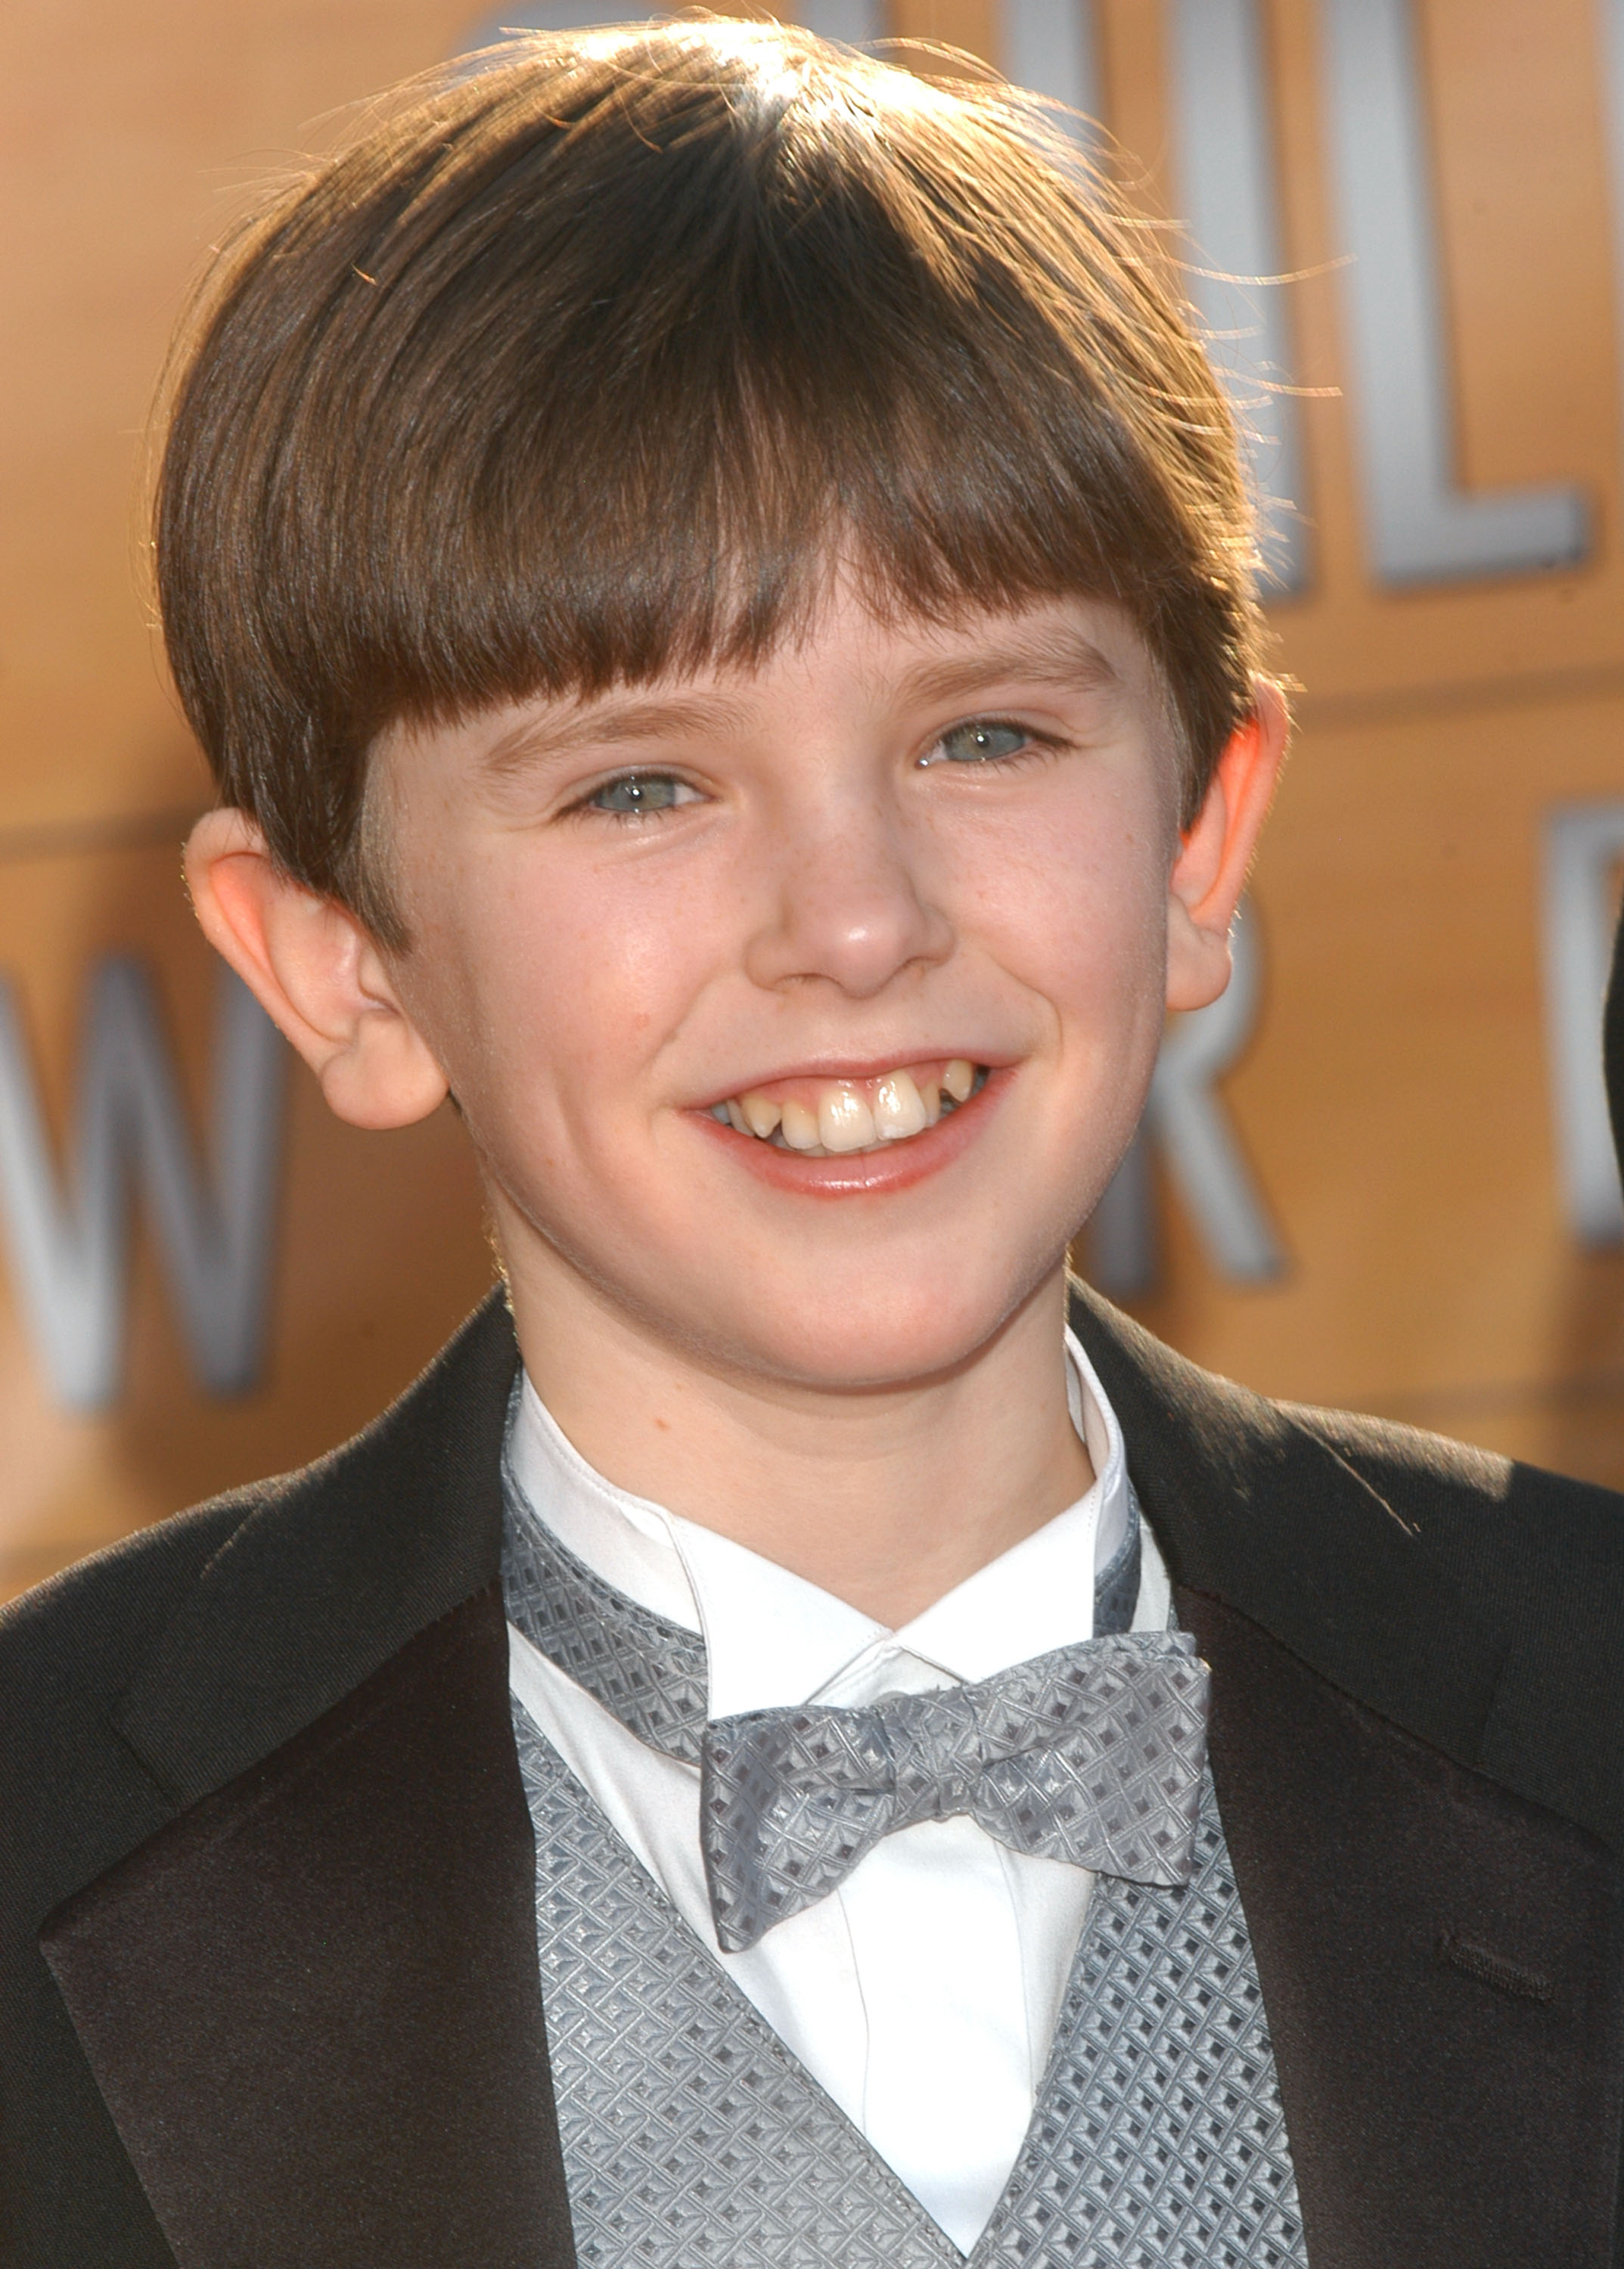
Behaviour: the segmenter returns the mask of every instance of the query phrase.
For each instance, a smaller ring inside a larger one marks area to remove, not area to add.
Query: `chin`
[[[1023,1290],[1005,1282],[978,1298],[965,1296],[965,1288],[933,1282],[903,1295],[867,1287],[860,1297],[831,1297],[826,1292],[783,1304],[775,1327],[763,1333],[759,1315],[739,1319],[732,1334],[741,1368],[831,1391],[878,1389],[939,1376],[970,1360],[992,1340],[1022,1301]]]

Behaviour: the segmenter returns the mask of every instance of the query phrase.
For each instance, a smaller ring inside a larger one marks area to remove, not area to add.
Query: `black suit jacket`
[[[493,1299],[389,1414],[306,1472],[233,1494],[67,1572],[0,1619],[0,2261],[31,2269],[564,2269],[572,2259],[535,1958],[532,1837],[511,1736],[499,1588],[499,1442],[517,1354],[506,1311]],[[1623,2082],[1624,1499],[1394,1427],[1274,1405],[1193,1369],[1086,1293],[1074,1318],[1124,1424],[1133,1478],[1174,1574],[1177,1609],[1214,1668],[1213,1765],[1274,2040],[1314,2269],[1599,2269],[1616,2261]]]

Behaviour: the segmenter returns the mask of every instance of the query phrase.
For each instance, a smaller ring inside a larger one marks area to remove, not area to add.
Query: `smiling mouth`
[[[711,1115],[745,1137],[813,1158],[887,1150],[926,1131],[978,1092],[988,1076],[987,1068],[959,1058],[899,1068],[872,1079],[779,1082],[712,1105]]]

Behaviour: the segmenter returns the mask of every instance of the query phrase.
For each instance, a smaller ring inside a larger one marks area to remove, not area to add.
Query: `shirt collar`
[[[816,1585],[727,1538],[616,1487],[585,1460],[556,1424],[527,1374],[510,1423],[509,1455],[514,1477],[528,1501],[563,1543],[607,1583],[664,1618],[705,1635],[712,1718],[818,1698],[854,1701],[899,1684],[981,1680],[1012,1664],[1092,1636],[1094,1581],[1126,1537],[1133,1511],[1120,1429],[1086,1353],[1072,1333],[1066,1334],[1068,1405],[1096,1476],[1085,1496],[894,1632]]]

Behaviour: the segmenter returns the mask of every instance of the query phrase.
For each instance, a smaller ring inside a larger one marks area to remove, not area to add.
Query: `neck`
[[[1076,1500],[1091,1485],[1092,1467],[1068,1415],[1063,1342],[1064,1277],[1058,1270],[985,1344],[949,1372],[879,1388],[820,1390],[697,1361],[641,1333],[587,1290],[574,1297],[552,1280],[543,1290],[515,1270],[511,1287],[527,1371],[567,1438],[613,1484],[724,1535],[816,1584],[892,1629],[901,1625]]]

